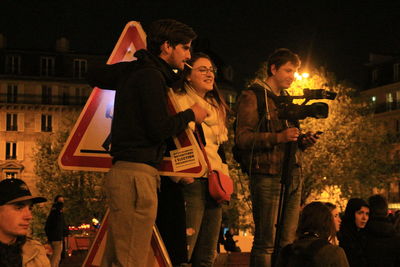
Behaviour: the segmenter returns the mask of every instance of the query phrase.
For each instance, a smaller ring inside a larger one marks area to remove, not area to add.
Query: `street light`
[[[295,74],[295,78],[298,80],[302,80],[303,78],[306,79],[310,76],[309,73],[305,73],[307,72],[300,74],[296,72]]]

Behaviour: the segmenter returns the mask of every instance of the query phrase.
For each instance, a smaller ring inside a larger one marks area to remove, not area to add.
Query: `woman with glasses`
[[[208,55],[202,53],[192,54],[191,60],[187,62],[183,74],[183,80],[174,90],[174,96],[176,101],[181,109],[185,109],[197,103],[202,107],[207,110],[208,115],[202,124],[197,126],[193,123],[189,124],[190,129],[194,131],[197,130],[201,139],[212,169],[221,171],[227,175],[229,174],[221,144],[228,140],[226,121],[226,116],[228,108],[223,98],[218,91],[215,81],[216,70],[215,66]],[[192,263],[192,267],[203,266],[212,266],[216,255],[216,250],[222,217],[222,206],[212,199],[208,191],[207,171],[201,178],[187,177],[172,177],[182,185],[183,196],[185,204],[186,222],[186,237],[188,252],[188,259]]]

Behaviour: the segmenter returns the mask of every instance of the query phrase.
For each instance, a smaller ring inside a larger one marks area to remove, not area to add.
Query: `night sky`
[[[287,47],[300,54],[304,65],[319,67],[324,66],[330,71],[335,73],[339,80],[345,79],[362,86],[363,65],[368,62],[369,52],[400,54],[400,1],[274,1],[236,1],[232,0],[196,1],[154,1],[148,0],[124,1],[120,0],[100,1],[72,0],[68,1],[48,0],[0,0],[0,31],[7,37],[8,48],[53,49],[56,37],[66,36],[70,41],[70,48],[75,51],[105,54],[109,55],[126,23],[132,20],[140,21],[145,28],[151,21],[162,18],[173,18],[189,24],[197,33],[203,45],[208,43],[209,49],[218,55],[228,65],[232,65],[235,71],[234,84],[239,90],[246,78],[250,78],[261,62],[276,48]]]

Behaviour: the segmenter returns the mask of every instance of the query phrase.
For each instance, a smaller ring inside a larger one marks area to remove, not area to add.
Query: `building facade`
[[[0,40],[0,179],[11,178],[19,178],[24,180],[31,189],[35,190],[36,177],[34,171],[33,152],[37,139],[45,135],[52,135],[58,128],[66,116],[70,113],[78,113],[83,107],[92,89],[85,81],[85,75],[90,67],[106,63],[106,57],[84,53],[77,53],[70,51],[68,41],[64,38],[57,40],[54,51],[33,51],[8,48],[3,35]]]
[[[379,55],[371,54],[367,65],[368,71],[368,82],[365,90],[361,91],[361,95],[370,101],[375,110],[375,118],[381,121],[387,126],[389,135],[393,144],[393,148],[390,152],[390,157],[396,161],[400,160],[400,57],[391,55]],[[388,200],[391,202],[400,202],[400,182],[393,182],[388,189]],[[399,176],[400,166],[393,166],[393,172],[394,178]]]

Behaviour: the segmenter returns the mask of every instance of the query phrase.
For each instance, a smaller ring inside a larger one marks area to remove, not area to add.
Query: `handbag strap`
[[[209,161],[206,153],[205,148],[200,135],[199,132],[199,125],[196,124],[195,133],[198,140],[199,145],[201,149],[208,168],[208,172],[211,173],[213,171],[211,167],[211,165]]]

